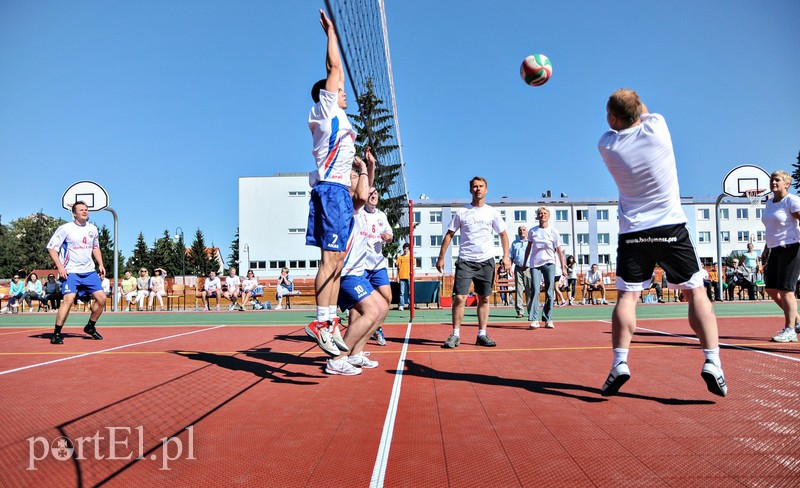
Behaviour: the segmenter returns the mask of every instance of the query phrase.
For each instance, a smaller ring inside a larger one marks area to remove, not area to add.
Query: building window
[[[276,260],[274,261],[269,261],[269,268],[272,269],[281,269],[285,267],[286,267],[286,261],[284,260]]]
[[[597,210],[596,212],[597,220],[600,221],[608,221],[609,216],[609,212],[606,208],[601,210]]]
[[[579,265],[589,265],[589,255],[587,254],[578,254],[577,257],[577,261]]]
[[[413,246],[416,248],[421,247],[422,245],[422,236],[418,235],[415,235],[414,238],[414,242]]]
[[[736,210],[737,216],[737,220],[745,220],[749,218],[749,213],[748,208],[737,208]]]
[[[601,244],[606,244],[606,245],[610,243],[610,234],[608,233],[600,233],[597,235],[598,239],[598,243]]]
[[[289,197],[305,197],[306,195],[306,191],[289,191],[288,194]]]
[[[319,266],[319,260],[309,260],[308,263],[309,268],[313,269],[317,269]]]
[[[700,260],[702,265],[706,267],[712,266],[713,264],[713,258],[711,257],[701,257]]]
[[[515,210],[514,213],[514,221],[517,222],[526,222],[527,220],[527,211],[525,210]]]
[[[304,234],[306,233],[306,229],[304,228],[289,228],[288,231],[289,234]]]
[[[266,269],[266,261],[250,261],[249,264],[249,269],[254,269],[252,270],[261,269]]]
[[[720,208],[720,219],[723,220],[729,220],[729,209],[727,208]]]
[[[761,220],[761,219],[763,215],[763,208],[756,208],[755,211],[755,215],[756,219]]]
[[[698,219],[701,220],[709,220],[710,218],[710,210],[707,208],[700,208],[702,209],[698,209]]]
[[[707,243],[711,241],[711,233],[707,231],[702,231],[698,233],[698,242],[701,243]]]
[[[589,234],[587,233],[580,233],[576,235],[577,239],[577,244],[580,245],[589,245]]]
[[[435,269],[437,263],[438,257],[431,257],[430,260],[430,266]]]
[[[759,242],[764,242],[765,240],[765,231],[761,230],[760,230],[756,232],[756,240]]]
[[[414,262],[415,260],[415,269],[418,269],[422,267],[422,258],[420,257],[415,257]]]
[[[460,244],[460,234],[455,234],[457,235],[453,235],[451,242],[453,246],[459,246]]]
[[[442,244],[443,236],[437,235],[434,235],[430,236],[430,243],[431,247],[440,247]]]
[[[429,219],[430,223],[441,223],[442,221],[442,212],[440,211],[431,211],[430,214]]]
[[[725,243],[729,243],[730,241],[730,232],[728,231],[723,231],[720,233],[721,237],[721,242]]]
[[[415,223],[420,223],[421,221],[421,213],[420,211],[417,211],[413,212],[413,218]]]
[[[305,269],[306,267],[306,261],[304,260],[290,260],[289,263],[289,268],[292,269]]]
[[[599,254],[598,257],[598,263],[601,264],[609,264],[610,262],[610,254]]]
[[[569,246],[570,244],[570,234],[560,234],[561,240],[562,245]]]
[[[737,241],[740,242],[749,242],[750,240],[750,235],[749,231],[738,231],[737,234]]]
[[[500,245],[500,239],[498,235],[495,235],[494,237],[493,244],[495,247],[499,247]]]
[[[576,210],[576,220],[579,221],[587,221],[588,219],[588,210],[584,209],[585,210]]]
[[[556,221],[559,222],[566,222],[568,219],[568,210],[557,210],[555,211]]]
[[[506,221],[506,211],[504,210],[500,210],[500,213],[502,220]]]

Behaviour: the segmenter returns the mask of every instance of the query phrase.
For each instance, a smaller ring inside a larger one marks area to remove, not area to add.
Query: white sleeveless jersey
[[[92,255],[92,249],[99,248],[98,231],[95,225],[90,223],[80,226],[73,221],[60,226],[53,235],[47,245],[47,249],[57,250],[64,267],[68,273],[86,273],[95,271],[95,265]]]

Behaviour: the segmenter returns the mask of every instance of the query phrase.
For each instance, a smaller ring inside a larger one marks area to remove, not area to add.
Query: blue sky
[[[744,1],[596,2],[508,2],[388,0],[386,11],[407,180],[411,197],[460,198],[467,196],[467,181],[476,174],[488,177],[491,197],[535,197],[547,189],[579,198],[616,197],[616,190],[595,148],[605,129],[604,105],[609,94],[620,86],[636,89],[651,111],[664,114],[673,133],[682,195],[717,196],[725,173],[738,164],[756,164],[768,170],[789,169],[800,149],[800,3],[795,0]],[[323,2],[287,0],[257,1],[172,1],[2,0],[0,4],[0,209],[3,223],[43,210],[47,214],[69,218],[60,207],[61,193],[76,180],[94,180],[105,187],[120,218],[120,246],[127,256],[141,230],[150,244],[165,231],[183,227],[188,243],[197,227],[227,255],[238,220],[238,177],[311,170],[311,141],[307,125],[310,85],[324,75],[325,38],[316,17]],[[545,53],[554,64],[553,78],[543,87],[526,87],[518,73],[522,58],[531,53]],[[92,220],[111,227],[111,214],[101,211]],[[269,210],[264,208],[264,223],[269,226]]]

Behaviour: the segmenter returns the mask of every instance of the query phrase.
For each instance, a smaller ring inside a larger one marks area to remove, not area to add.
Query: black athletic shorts
[[[631,233],[620,234],[617,255],[617,288],[632,291],[642,290],[642,284],[650,279],[656,264],[660,265],[667,275],[668,282],[678,288],[691,289],[703,286],[703,275],[698,273],[703,270],[685,224],[674,224]]]
[[[495,272],[495,262],[493,258],[483,262],[470,262],[458,258],[455,267],[455,272],[453,294],[458,295],[468,295],[470,284],[474,284],[474,292],[478,295],[487,297],[492,295]]]
[[[794,291],[800,274],[800,243],[796,243],[785,246],[781,246],[770,249],[767,264],[764,270],[764,274],[765,288],[787,291]]]

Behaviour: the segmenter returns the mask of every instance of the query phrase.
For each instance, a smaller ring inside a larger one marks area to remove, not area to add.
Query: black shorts
[[[677,288],[688,289],[702,287],[705,275],[685,224],[676,224],[620,235],[617,254],[617,288],[629,291],[639,291],[643,289],[643,283],[650,279],[656,264],[660,265],[667,275],[668,282]]]
[[[471,262],[459,259],[456,260],[455,271],[453,294],[458,295],[468,295],[470,284],[474,284],[474,292],[478,295],[487,297],[492,295],[493,289],[493,284],[495,273],[495,262],[493,258],[483,262]]]
[[[787,291],[794,291],[800,274],[800,243],[796,243],[790,245],[771,248],[764,273],[765,288]]]

